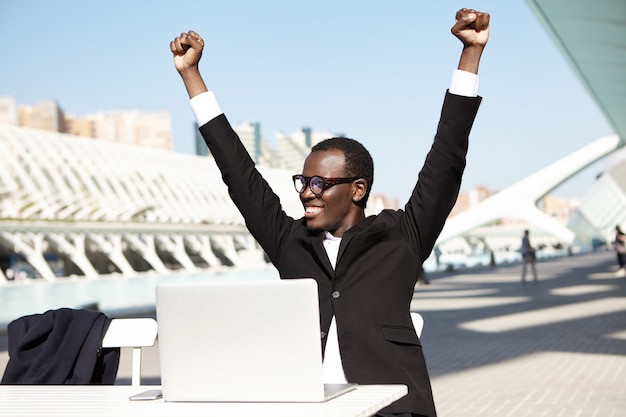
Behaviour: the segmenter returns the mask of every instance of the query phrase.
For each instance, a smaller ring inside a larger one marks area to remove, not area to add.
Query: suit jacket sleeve
[[[279,257],[281,243],[287,235],[294,220],[283,211],[279,198],[259,172],[247,151],[230,125],[226,117],[222,114],[200,127],[200,131],[221,172],[223,181],[227,185],[230,197],[241,213],[251,234],[258,242],[275,265]]]
[[[468,149],[469,135],[481,101],[481,97],[466,97],[447,93],[442,107],[440,119],[434,141],[423,166],[419,174],[417,183],[407,204],[404,209],[406,215],[401,218],[401,227],[407,240],[416,250],[422,262],[428,257],[444,225],[446,220],[456,201],[461,185],[461,180],[466,163],[466,156]]]

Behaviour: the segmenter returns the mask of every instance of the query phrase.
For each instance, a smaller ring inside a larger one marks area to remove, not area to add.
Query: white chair
[[[418,337],[421,337],[421,335],[423,328],[424,324],[424,320],[422,316],[418,313],[416,312],[412,312],[410,313],[413,324],[414,327]]]
[[[151,318],[128,318],[124,319],[113,319],[110,324],[103,339],[102,348],[113,348],[117,347],[124,348],[132,348],[132,363],[131,386],[139,386],[141,381],[141,358],[142,348],[154,345],[156,338],[158,329],[157,322]]]

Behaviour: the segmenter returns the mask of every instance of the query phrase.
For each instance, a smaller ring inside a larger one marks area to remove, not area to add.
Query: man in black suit
[[[412,325],[409,310],[412,297],[422,264],[429,255],[459,192],[471,128],[481,100],[477,95],[477,74],[480,58],[489,36],[489,14],[461,8],[451,31],[463,44],[463,50],[449,90],[446,94],[435,139],[411,196],[403,210],[385,210],[376,216],[366,217],[364,211],[373,180],[373,162],[367,150],[359,142],[346,138],[331,138],[314,146],[305,161],[302,173],[292,176],[304,208],[304,217],[295,220],[284,213],[278,197],[262,177],[201,77],[198,66],[205,42],[196,32],[183,33],[170,43],[176,67],[185,84],[200,131],[219,167],[232,199],[242,214],[250,231],[276,267],[282,279],[312,277],[318,282],[324,365],[329,372],[329,358],[334,357],[338,363],[338,370],[330,382],[348,381],[363,384],[407,384],[409,394],[382,410],[382,414],[436,416],[435,408],[421,343]],[[330,332],[337,335],[336,339],[328,337]]]

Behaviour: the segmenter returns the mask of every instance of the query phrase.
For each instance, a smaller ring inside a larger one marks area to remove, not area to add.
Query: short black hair
[[[344,137],[335,137],[321,141],[312,147],[311,152],[337,150],[342,151],[345,157],[345,171],[344,175],[348,177],[355,177],[364,178],[367,182],[367,190],[361,202],[364,208],[365,207],[370,194],[373,182],[374,170],[374,165],[373,160],[368,150],[359,142],[353,139]]]

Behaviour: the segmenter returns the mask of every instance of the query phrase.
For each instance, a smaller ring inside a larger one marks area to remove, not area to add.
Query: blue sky
[[[460,55],[461,43],[449,33],[457,9],[468,6],[492,15],[491,37],[481,63],[479,94],[484,97],[472,134],[462,191],[481,185],[500,190],[613,130],[548,34],[523,0],[491,1],[340,0],[307,2],[268,0],[109,1],[104,2],[28,0],[0,0],[0,37],[4,56],[0,68],[0,95],[14,96],[20,105],[55,99],[65,111],[79,115],[101,111],[140,109],[144,111],[171,111],[176,152],[193,153],[193,119],[183,85],[173,65],[168,42],[182,32],[193,28],[207,41],[200,69],[232,124],[258,120],[264,137],[272,142],[276,131],[291,133],[304,126],[346,134],[364,143],[375,158],[375,192],[404,200],[408,197],[433,138],[444,93]],[[568,198],[581,197],[603,165],[596,164],[553,193]]]

